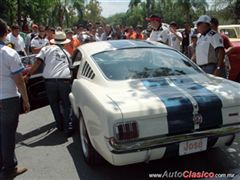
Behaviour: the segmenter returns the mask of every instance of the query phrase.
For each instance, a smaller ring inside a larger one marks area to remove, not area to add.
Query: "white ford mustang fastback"
[[[80,137],[84,158],[90,164],[95,164],[100,156],[114,165],[124,165],[158,159],[170,155],[179,156],[204,151],[212,147],[224,145],[231,145],[234,139],[240,132],[240,84],[204,73],[201,69],[180,53],[167,46],[157,43],[145,41],[118,40],[112,41],[95,42],[83,45],[78,48],[74,56],[75,60],[80,62],[77,77],[73,82],[71,95],[69,95],[74,111],[80,122]]]

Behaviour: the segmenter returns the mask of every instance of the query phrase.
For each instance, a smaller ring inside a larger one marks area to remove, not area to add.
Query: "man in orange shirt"
[[[134,39],[143,40],[144,38],[143,34],[142,33],[142,29],[143,29],[142,25],[137,25],[136,28],[136,35]]]
[[[129,26],[128,30],[126,34],[126,39],[136,39],[136,32],[134,30],[132,26]]]
[[[76,38],[73,37],[73,31],[71,29],[67,29],[66,31],[66,35],[67,39],[69,39],[72,41],[69,43],[64,45],[64,47],[68,52],[72,57],[72,55],[75,49],[79,46],[80,46],[80,41]]]

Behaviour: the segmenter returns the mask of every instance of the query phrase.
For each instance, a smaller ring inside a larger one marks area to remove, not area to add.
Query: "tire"
[[[96,165],[100,164],[102,162],[102,158],[101,157],[96,151],[93,147],[89,138],[89,137],[85,124],[84,120],[82,116],[80,116],[79,123],[79,132],[81,144],[81,147],[84,158],[87,163],[88,164],[93,166]]]
[[[79,121],[79,117],[78,119],[74,113],[73,114],[72,118],[73,122],[73,127],[74,133],[75,131],[78,135],[79,133],[79,126],[80,128]]]

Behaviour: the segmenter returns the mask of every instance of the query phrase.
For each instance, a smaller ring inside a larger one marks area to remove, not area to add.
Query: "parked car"
[[[229,79],[240,83],[240,46],[235,46],[231,53],[231,54],[228,55],[230,64],[231,66],[231,68],[229,72],[229,77],[228,77]]]
[[[219,28],[218,27],[220,33],[223,33],[228,36],[234,47],[233,51],[232,52],[228,57],[229,57],[230,65],[231,65],[231,69],[229,73],[229,79],[238,82],[240,82],[240,25],[220,25]]]
[[[86,162],[92,165],[97,163],[100,156],[112,164],[118,166],[158,159],[171,155],[176,156],[181,156],[206,150],[213,147],[231,145],[235,138],[240,133],[240,84],[235,82],[204,73],[198,66],[179,52],[163,44],[149,41],[115,40],[111,41],[104,41],[85,44],[77,48],[72,59],[80,64],[76,77],[72,85],[72,91],[69,96],[75,115],[79,119],[81,147]]]
[[[240,46],[240,25],[219,25],[219,27],[218,28],[220,33],[223,33],[228,36],[230,40],[233,44],[235,46]]]
[[[44,80],[42,76],[43,69],[43,65],[41,65],[41,66],[34,75],[31,76],[31,77],[26,84],[29,100],[31,106],[31,110],[34,110],[47,105],[49,104],[46,92],[45,84]],[[21,59],[25,67],[25,70],[23,71],[23,75],[26,75],[31,68],[35,60],[36,53],[32,55],[26,56],[22,56]],[[21,111],[23,112],[23,107]]]

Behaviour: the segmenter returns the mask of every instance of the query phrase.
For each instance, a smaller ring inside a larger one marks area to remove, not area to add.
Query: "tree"
[[[130,10],[137,6],[141,1],[142,0],[131,0],[128,6]]]
[[[118,13],[114,15],[109,17],[109,18],[106,19],[106,23],[109,24],[114,25],[112,26],[119,25],[126,25],[127,23],[126,24],[127,14],[125,13]]]
[[[135,26],[139,24],[143,24],[144,22],[144,12],[143,7],[139,6],[135,6],[130,12],[127,12],[127,18],[125,20],[127,25],[131,25],[135,27]]]
[[[12,24],[16,18],[17,6],[16,1],[8,0],[0,0],[0,17],[5,20],[8,24]]]
[[[78,17],[78,22],[79,22],[83,19],[84,9],[84,0],[74,0],[73,7],[74,8],[77,10],[78,14],[77,13]]]
[[[235,4],[234,5],[234,10],[235,18],[234,16],[235,22],[236,23],[240,23],[240,0],[236,0]]]
[[[147,17],[149,17],[149,16],[154,10],[155,0],[146,0],[146,5],[147,13]]]
[[[101,18],[100,17],[102,9],[100,6],[100,3],[96,0],[90,0],[89,4],[86,5],[84,15],[85,20],[89,21],[90,22],[94,23],[98,21],[100,21]]]

